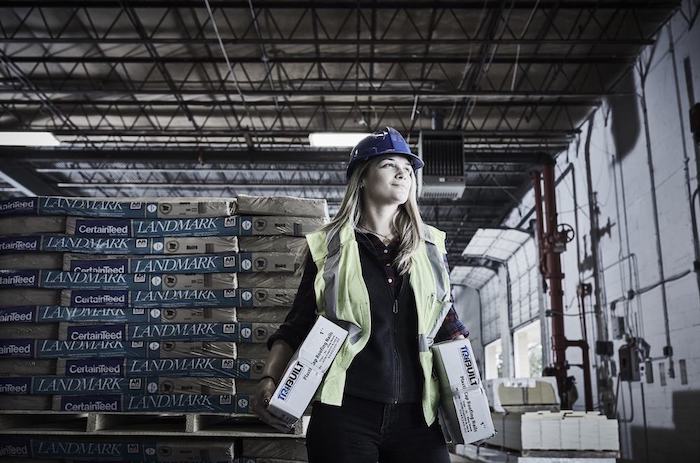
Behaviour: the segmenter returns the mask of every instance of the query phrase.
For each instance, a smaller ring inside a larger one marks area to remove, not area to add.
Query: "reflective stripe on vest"
[[[436,245],[431,246],[426,246],[426,250],[435,278],[436,290],[435,294],[438,301],[446,301],[451,300],[451,295],[449,277],[446,271],[443,256],[439,255],[441,250]],[[445,303],[431,330],[426,334],[419,334],[419,351],[428,351],[432,345],[435,337],[452,305],[451,303]],[[425,227],[425,237],[435,244],[436,240],[430,227]]]
[[[339,265],[341,257],[341,233],[347,230],[332,231],[326,235],[326,256],[322,274],[324,283],[324,310],[326,318],[333,321],[340,326],[348,331],[348,342],[355,344],[359,339],[361,335],[361,327],[343,320],[339,319],[337,312]]]

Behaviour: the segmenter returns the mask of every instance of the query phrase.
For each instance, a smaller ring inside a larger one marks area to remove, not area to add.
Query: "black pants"
[[[413,403],[392,405],[345,395],[341,407],[314,402],[309,427],[307,431],[307,448],[310,463],[449,463],[449,454],[437,419],[429,428],[426,424],[420,403]]]

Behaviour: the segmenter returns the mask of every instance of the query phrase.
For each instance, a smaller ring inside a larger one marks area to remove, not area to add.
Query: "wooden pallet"
[[[473,445],[457,445],[452,451],[458,455],[466,458],[470,461],[476,463],[516,463],[514,462],[533,463],[558,462],[564,460],[574,462],[582,461],[583,462],[590,461],[599,462],[606,461],[615,462],[619,456],[619,452],[609,451],[549,450],[524,450],[520,452],[508,449],[504,449],[486,444],[478,447]]]
[[[589,450],[540,450],[524,449],[521,453],[523,457],[544,458],[565,458],[569,459],[582,458],[619,458],[620,456],[619,452],[613,451]]]
[[[159,412],[131,413],[105,412],[85,412],[81,413],[53,411],[0,411],[0,434],[39,435],[93,435],[150,436],[250,437],[303,438],[305,434],[304,420],[300,420],[289,434],[283,433],[261,422],[254,414],[226,414]]]

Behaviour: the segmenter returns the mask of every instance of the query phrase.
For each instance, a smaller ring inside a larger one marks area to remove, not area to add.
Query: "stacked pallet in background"
[[[264,343],[288,313],[299,285],[304,236],[327,221],[326,201],[283,197],[271,198],[241,196],[234,199],[147,199],[132,200],[43,197],[0,202],[0,410],[54,410],[72,412],[126,412],[249,413],[249,398],[268,353]]]

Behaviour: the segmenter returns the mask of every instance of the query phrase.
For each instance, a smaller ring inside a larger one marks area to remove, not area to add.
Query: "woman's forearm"
[[[271,347],[261,376],[271,376],[277,385],[295,351],[285,341],[277,339]]]

